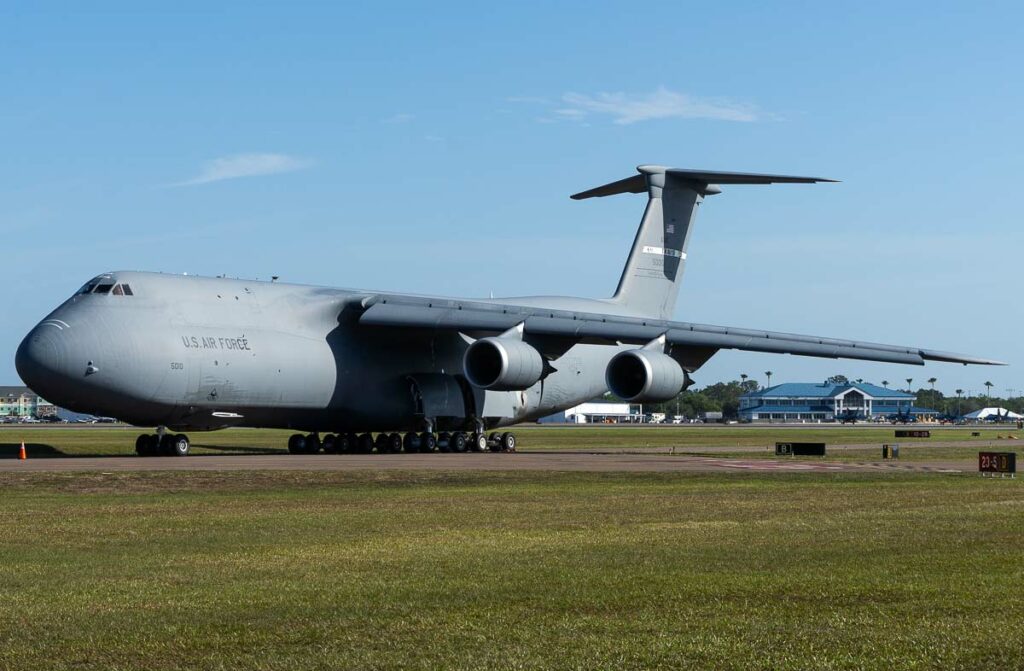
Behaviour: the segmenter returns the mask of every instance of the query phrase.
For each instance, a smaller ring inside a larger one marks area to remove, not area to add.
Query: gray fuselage
[[[130,296],[123,290],[75,294],[35,327],[20,345],[15,363],[23,380],[45,399],[74,411],[115,417],[133,424],[195,430],[240,426],[290,428],[305,431],[389,431],[422,429],[427,418],[438,428],[460,429],[479,419],[489,428],[545,416],[606,392],[605,365],[623,346],[577,343],[558,357],[557,366],[538,383],[522,391],[489,391],[470,386],[463,375],[463,356],[474,335],[443,330],[379,328],[356,323],[365,300],[386,300],[389,294],[266,282],[135,272],[113,272],[90,282],[130,288]],[[509,299],[509,303],[592,308],[606,312],[616,309],[602,301],[554,297]]]

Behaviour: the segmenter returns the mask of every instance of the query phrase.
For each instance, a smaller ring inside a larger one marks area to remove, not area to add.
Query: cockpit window
[[[124,294],[122,287],[122,285],[118,284],[119,285],[115,285],[112,291],[112,294],[120,296]]]
[[[112,284],[99,284],[95,289],[94,293],[99,294],[105,294],[109,293],[114,285]]]
[[[78,291],[78,295],[82,295],[91,293],[96,286],[96,282],[90,282],[85,285]]]
[[[126,284],[122,284],[124,295],[128,296],[132,296],[134,295],[130,285]]]

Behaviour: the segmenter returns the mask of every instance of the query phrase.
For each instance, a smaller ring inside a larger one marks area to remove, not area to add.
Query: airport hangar
[[[916,395],[863,382],[836,383],[785,383],[745,394],[740,399],[739,418],[746,421],[835,421],[837,416],[852,411],[866,418],[883,417],[899,413],[911,413],[922,417],[937,416],[937,411],[915,406]]]

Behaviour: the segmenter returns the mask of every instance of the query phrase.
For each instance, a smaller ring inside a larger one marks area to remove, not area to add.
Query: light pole
[[[771,381],[772,371],[768,370],[770,371],[765,371],[765,374],[767,378],[767,386],[771,388]]]

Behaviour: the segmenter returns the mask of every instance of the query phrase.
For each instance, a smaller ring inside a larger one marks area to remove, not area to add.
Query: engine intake
[[[687,381],[685,373],[677,361],[664,353],[641,349],[620,352],[610,360],[606,370],[606,384],[612,393],[626,401],[655,402],[670,400],[680,393]]]
[[[542,355],[534,348],[523,341],[511,338],[489,337],[477,340],[466,349],[463,365],[465,375],[471,384],[477,387],[498,391],[510,391],[527,389],[539,381],[544,371]]]

